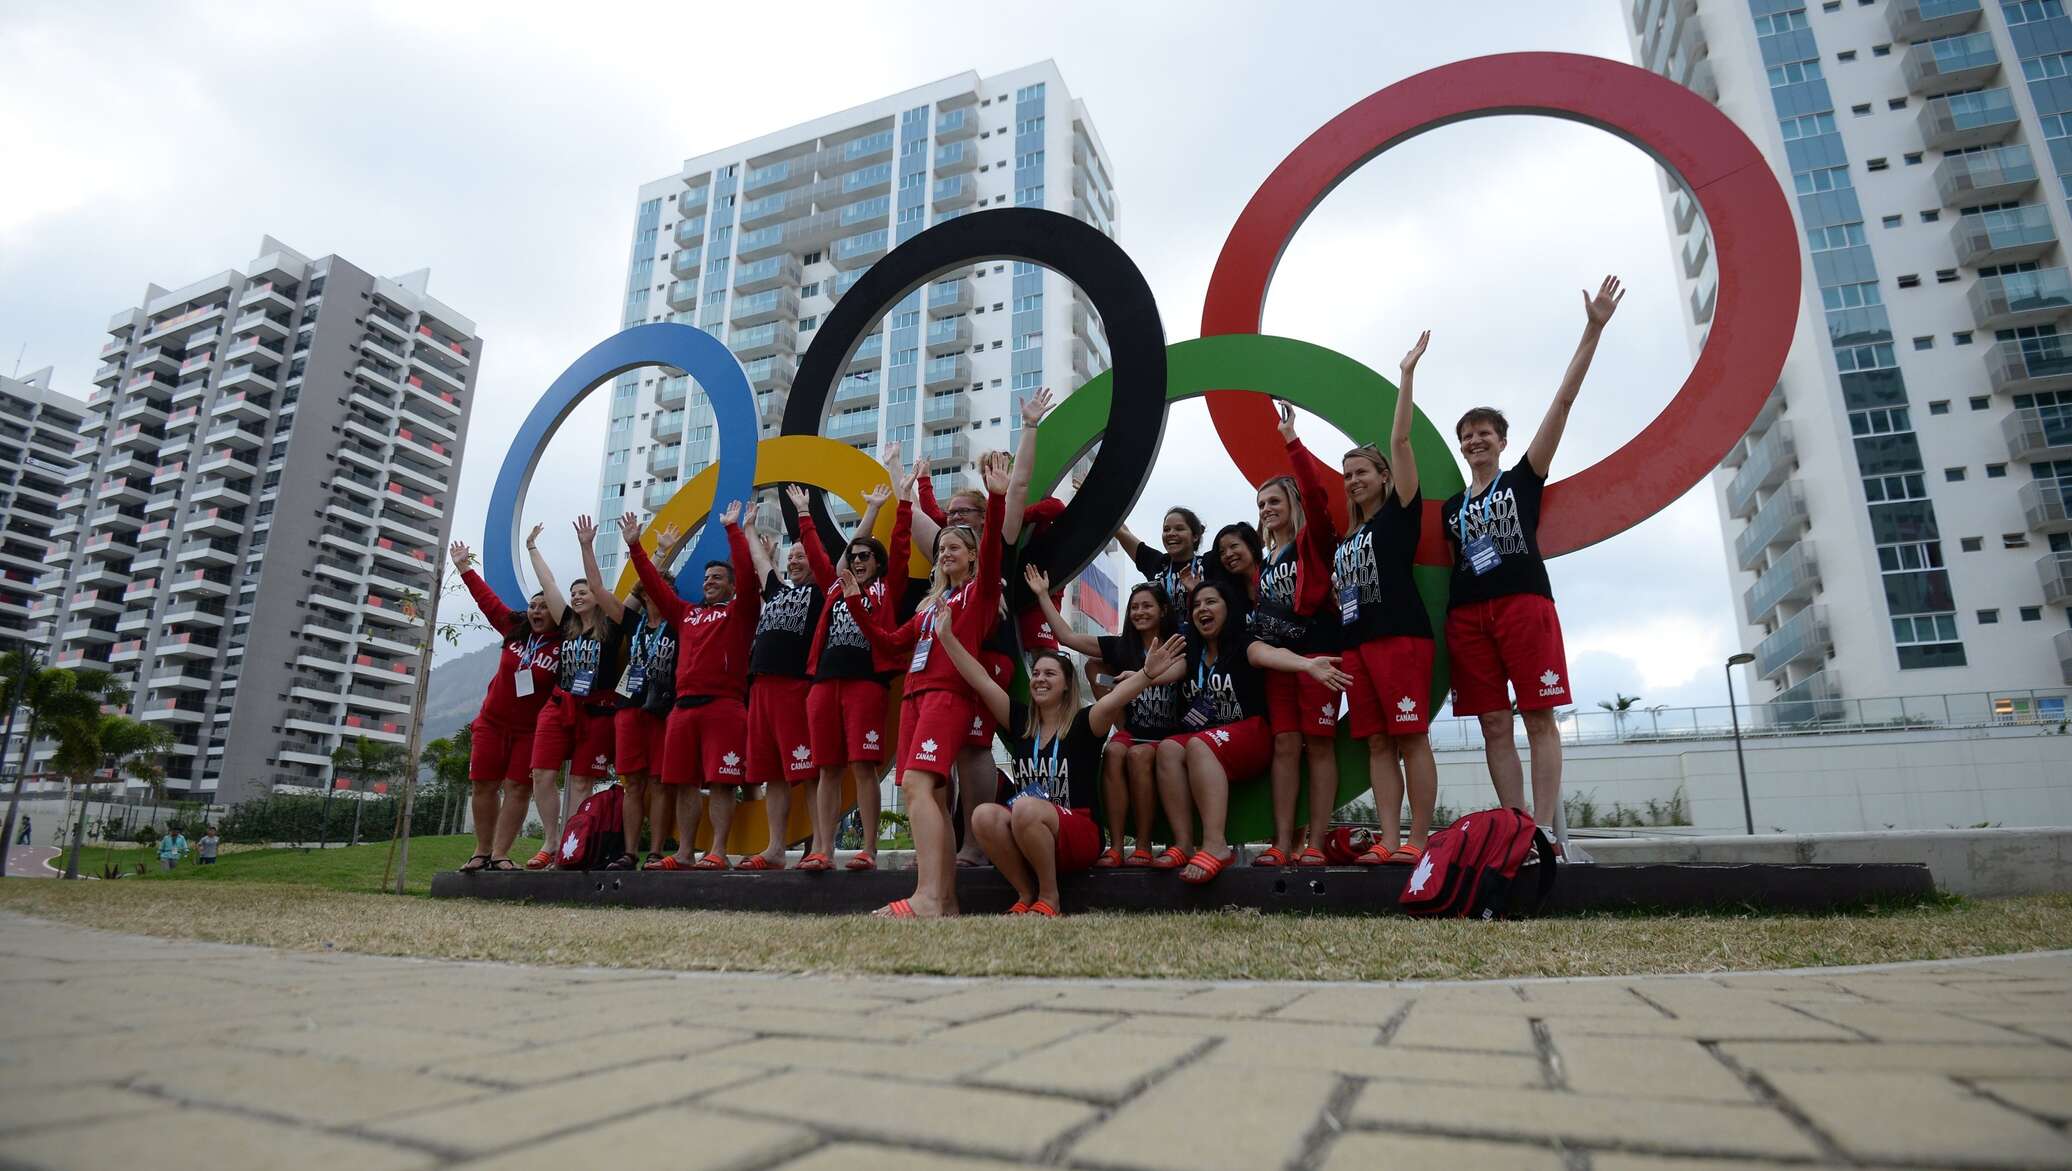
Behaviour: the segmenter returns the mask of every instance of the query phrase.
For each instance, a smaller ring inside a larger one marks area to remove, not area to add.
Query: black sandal
[[[470,857],[459,869],[461,873],[475,873],[487,867],[491,860],[489,855],[479,853]]]
[[[632,853],[622,853],[603,868],[609,871],[629,871],[635,869],[638,865],[638,861]]]
[[[642,869],[652,868],[653,864],[658,863],[663,855],[657,852],[648,852],[642,860]]]
[[[516,872],[520,869],[510,858],[494,859],[485,869],[497,872]]]

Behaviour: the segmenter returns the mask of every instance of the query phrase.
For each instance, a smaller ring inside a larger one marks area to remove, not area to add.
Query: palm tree
[[[1635,695],[1629,696],[1615,691],[1615,699],[1610,701],[1598,701],[1598,706],[1614,715],[1615,723],[1615,734],[1617,738],[1623,739],[1624,718],[1640,701],[1642,697]]]
[[[400,775],[404,766],[403,751],[400,747],[370,740],[362,735],[337,747],[332,756],[333,778],[326,792],[325,817],[320,833],[320,849],[328,837],[328,807],[340,777],[356,780],[363,785],[390,780]],[[348,844],[356,844],[364,800],[356,800],[353,825]]]
[[[452,824],[454,814],[465,809],[470,787],[467,773],[471,751],[472,728],[464,727],[452,736],[434,739],[426,745],[421,755],[421,765],[430,771],[439,789],[442,803],[439,824],[441,832],[459,832]]]
[[[56,722],[57,749],[52,766],[79,788],[91,783],[116,783],[126,776],[152,784],[162,781],[164,772],[160,757],[173,741],[169,733],[156,726],[121,714],[105,713],[95,703],[90,716],[75,712]],[[83,843],[86,802],[82,794],[80,816],[67,864],[66,877],[77,878],[79,853]],[[103,686],[119,692],[102,672],[78,672],[103,676]]]

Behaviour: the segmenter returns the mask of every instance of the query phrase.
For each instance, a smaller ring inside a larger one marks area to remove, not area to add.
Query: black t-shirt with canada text
[[[1062,733],[1053,736],[1038,730],[1032,708],[1018,700],[1011,702],[1009,727],[1015,730],[1011,735],[1004,728],[1000,735],[1011,756],[1011,779],[1015,793],[1035,796],[1032,784],[1049,800],[1062,807],[1081,811],[1091,808],[1100,782],[1104,738],[1094,732],[1090,720],[1090,708],[1080,707]]]
[[[1201,577],[1204,572],[1203,558],[1197,554],[1176,564],[1162,547],[1143,542],[1132,560],[1145,579],[1161,586],[1176,607],[1182,604],[1184,592],[1181,582],[1183,576]]]
[[[1163,738],[1176,730],[1180,713],[1178,683],[1149,685],[1128,703],[1122,719],[1123,728],[1134,740],[1145,741]],[[1144,669],[1146,654],[1140,637],[1134,631],[1121,636],[1103,636],[1098,639],[1100,660],[1116,675]]]
[[[817,627],[822,591],[811,579],[801,584],[789,583],[772,572],[766,575],[762,591],[762,604],[750,653],[750,675],[807,677],[811,638]]]
[[[1246,617],[1248,629],[1253,638],[1270,646],[1281,647],[1305,654],[1323,654],[1337,649],[1337,622],[1323,611],[1305,617],[1296,611],[1296,598],[1300,561],[1298,543],[1281,545],[1267,557],[1258,578],[1258,599]]]
[[[620,647],[618,624],[600,612],[596,612],[596,633],[585,633],[572,613],[564,628],[575,633],[565,634],[561,646],[557,684],[560,690],[588,705],[614,704],[618,698],[613,689],[618,681],[618,662]]]
[[[1383,637],[1399,636],[1433,638],[1429,616],[1415,585],[1413,566],[1421,534],[1422,496],[1415,494],[1406,506],[1393,491],[1388,491],[1376,514],[1341,540],[1334,556],[1334,589],[1331,603],[1341,620],[1344,646],[1351,647]],[[1348,621],[1342,591],[1353,589],[1357,610]]]
[[[1234,620],[1223,634],[1216,656],[1210,659],[1206,640],[1195,631],[1187,631],[1187,665],[1180,681],[1181,731],[1195,730],[1186,723],[1200,696],[1207,696],[1204,712],[1208,719],[1203,726],[1220,726],[1267,713],[1264,672],[1250,663],[1248,656],[1251,640]]]
[[[1537,594],[1552,599],[1551,587],[1537,540],[1544,475],[1532,468],[1528,457],[1500,473],[1484,492],[1469,499],[1465,491],[1446,500],[1442,513],[1453,561],[1449,608],[1515,594]],[[1469,551],[1483,535],[1489,537],[1499,562],[1479,575],[1471,567]]]

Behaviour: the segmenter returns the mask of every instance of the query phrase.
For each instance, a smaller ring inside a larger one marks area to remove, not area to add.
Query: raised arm
[[[1299,539],[1312,541],[1327,560],[1335,550],[1338,535],[1323,477],[1324,466],[1302,443],[1295,430],[1293,406],[1282,403],[1280,432],[1288,453],[1304,519],[1304,530]]]
[[[858,523],[849,536],[850,540],[870,535],[874,529],[883,506],[893,496],[889,484],[875,484],[865,494],[865,508]]]
[[[1415,370],[1428,345],[1430,330],[1425,330],[1400,362],[1400,378],[1389,440],[1389,460],[1392,485],[1399,502],[1407,506],[1419,491],[1420,481],[1410,437],[1415,411],[1413,399],[1413,384]]]
[[[744,508],[739,500],[730,503],[720,519],[730,548],[732,568],[735,580],[735,604],[728,609],[729,622],[743,622],[752,630],[758,622],[762,600],[761,585],[750,541],[740,525]]]
[[[1025,567],[1024,578],[1054,636],[1061,645],[1091,658],[1098,658],[1100,654],[1098,637],[1070,630],[1050,597],[1050,585],[1048,575],[1039,567],[1032,564]]]
[[[1034,465],[1038,426],[1051,406],[1052,398],[1046,386],[1021,403],[1022,426],[1013,460],[1007,491],[1007,500],[1000,534],[1003,540],[1011,544],[1019,539]]]
[[[798,516],[799,535],[810,569],[819,588],[825,590],[836,583],[836,567],[830,562],[825,548],[818,539],[816,526],[803,502],[809,500],[808,494],[799,485],[790,485],[785,490]],[[868,525],[858,531],[867,535]]]
[[[995,461],[985,473],[988,498],[984,537],[980,541],[975,597],[981,613],[988,616],[986,629],[991,630],[989,623],[996,619],[1003,587],[1000,565],[1005,543],[992,537],[1001,531],[1006,501],[1008,471],[999,461]]]
[[[936,628],[936,639],[963,679],[999,726],[1006,728],[1009,722],[1010,706],[1008,694],[990,676],[986,669],[957,638],[952,628],[954,623],[941,623]]]
[[[1254,667],[1308,675],[1333,691],[1343,691],[1350,683],[1351,677],[1337,667],[1341,659],[1336,656],[1324,656],[1309,658],[1288,649],[1270,646],[1263,642],[1255,640],[1248,645],[1247,659]]]
[[[540,583],[550,618],[557,624],[563,621],[567,609],[566,600],[545,559],[536,546],[537,538],[544,529],[544,524],[536,524],[528,534],[525,541],[528,556]]]
[[[641,524],[637,514],[629,512],[622,516],[620,523],[621,534],[628,548],[629,557],[642,584],[652,612],[673,625],[680,620],[685,608],[663,571],[657,567],[641,544]]]
[[[1090,726],[1096,735],[1105,736],[1119,719],[1130,701],[1148,687],[1156,683],[1169,681],[1159,676],[1174,675],[1184,664],[1186,642],[1184,636],[1175,635],[1150,648],[1143,669],[1126,674],[1107,694],[1094,704],[1089,714]]]
[[[473,567],[473,554],[465,542],[453,541],[449,548],[450,563],[461,573],[463,582],[486,620],[501,634],[508,634],[515,612],[500,598]]]
[[[912,504],[912,538],[924,549],[932,551],[941,528],[947,520],[934,496],[932,480],[923,469],[923,465],[917,462],[902,491],[902,499]]]
[[[1623,297],[1623,290],[1617,277],[1606,276],[1594,298],[1586,289],[1583,296],[1587,321],[1581,339],[1545,416],[1528,449],[1527,456],[1534,474],[1542,478],[1549,477],[1551,463],[1565,428],[1570,410],[1591,364],[1601,334]]]
[[[766,537],[757,526],[759,503],[749,507],[742,522],[750,556],[753,579],[758,593],[773,572],[774,562],[774,538]],[[798,514],[802,519],[808,514],[802,510]]]
[[[1139,551],[1143,546],[1143,542],[1124,524],[1118,528],[1115,538],[1121,546],[1126,556],[1134,562],[1138,559]]]
[[[618,622],[624,618],[624,604],[616,595],[605,587],[594,549],[594,542],[598,528],[589,516],[581,515],[574,523],[586,580],[594,601],[611,621]]]
[[[909,567],[916,520],[911,504],[903,499],[896,507],[892,539],[887,551],[889,564],[885,566],[882,575],[889,597],[897,591],[904,590],[911,579]]]

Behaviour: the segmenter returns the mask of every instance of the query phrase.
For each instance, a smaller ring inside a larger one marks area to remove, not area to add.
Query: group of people
[[[1350,734],[1365,741],[1380,826],[1360,865],[1414,864],[1421,856],[1438,796],[1430,741],[1435,633],[1412,573],[1426,511],[1410,442],[1415,374],[1430,333],[1405,354],[1387,446],[1361,442],[1333,470],[1306,450],[1285,405],[1279,426],[1293,470],[1257,487],[1257,521],[1226,524],[1204,548],[1205,525],[1186,507],[1168,509],[1156,548],[1123,528],[1116,537],[1147,579],[1129,590],[1120,634],[1090,637],[1070,630],[1044,571],[1030,564],[1007,580],[1016,544],[1063,513],[1058,499],[1028,500],[1036,431],[1052,401],[1046,390],[1024,401],[1018,450],[980,458],[982,489],[961,489],[939,504],[927,475],[888,447],[888,474],[833,565],[799,486],[784,493],[797,538],[783,554],[739,501],[720,514],[731,556],[705,564],[697,598],[681,597],[668,575],[681,534],[665,530],[650,553],[635,513],[619,522],[639,582],[622,602],[601,581],[589,517],[574,522],[585,572],[563,593],[530,533],[526,545],[541,588],[521,611],[494,595],[457,541],[451,555],[487,620],[504,636],[500,663],[472,732],[476,853],[463,869],[517,870],[509,852],[532,804],[548,844],[524,866],[548,868],[565,818],[608,775],[623,785],[627,850],[611,869],[783,869],[793,800],[806,801],[812,832],[798,870],[831,870],[844,778],[852,781],[865,841],[846,868],[875,868],[879,779],[889,765],[903,794],[914,844],[916,891],[877,912],[893,919],[957,914],[956,870],[990,861],[1018,890],[1015,914],[1059,914],[1058,874],[1088,867],[1151,867],[1207,884],[1238,857],[1226,834],[1230,790],[1264,773],[1272,796],[1274,838],[1253,865],[1320,866],[1339,783],[1334,746],[1342,706]],[[1537,539],[1541,492],[1573,402],[1623,290],[1610,276],[1585,300],[1584,334],[1525,456],[1504,467],[1509,422],[1493,407],[1468,410],[1454,430],[1471,482],[1439,508],[1452,567],[1444,630],[1456,713],[1479,717],[1498,802],[1526,809],[1525,772],[1510,733],[1515,698],[1532,756],[1531,813],[1550,825],[1558,811],[1561,757],[1553,711],[1571,699],[1561,633]],[[725,851],[740,789],[763,789],[769,845],[736,864]],[[1336,525],[1326,479],[1340,476],[1349,523]],[[886,504],[895,508],[890,549],[870,536]],[[929,551],[930,576],[908,580],[913,548]],[[1085,705],[1070,650],[1083,656],[1093,703]],[[1018,662],[1028,672],[1027,702],[1010,695]],[[996,735],[1012,762],[1003,777],[991,752]],[[1160,813],[1171,841],[1151,846]]]

